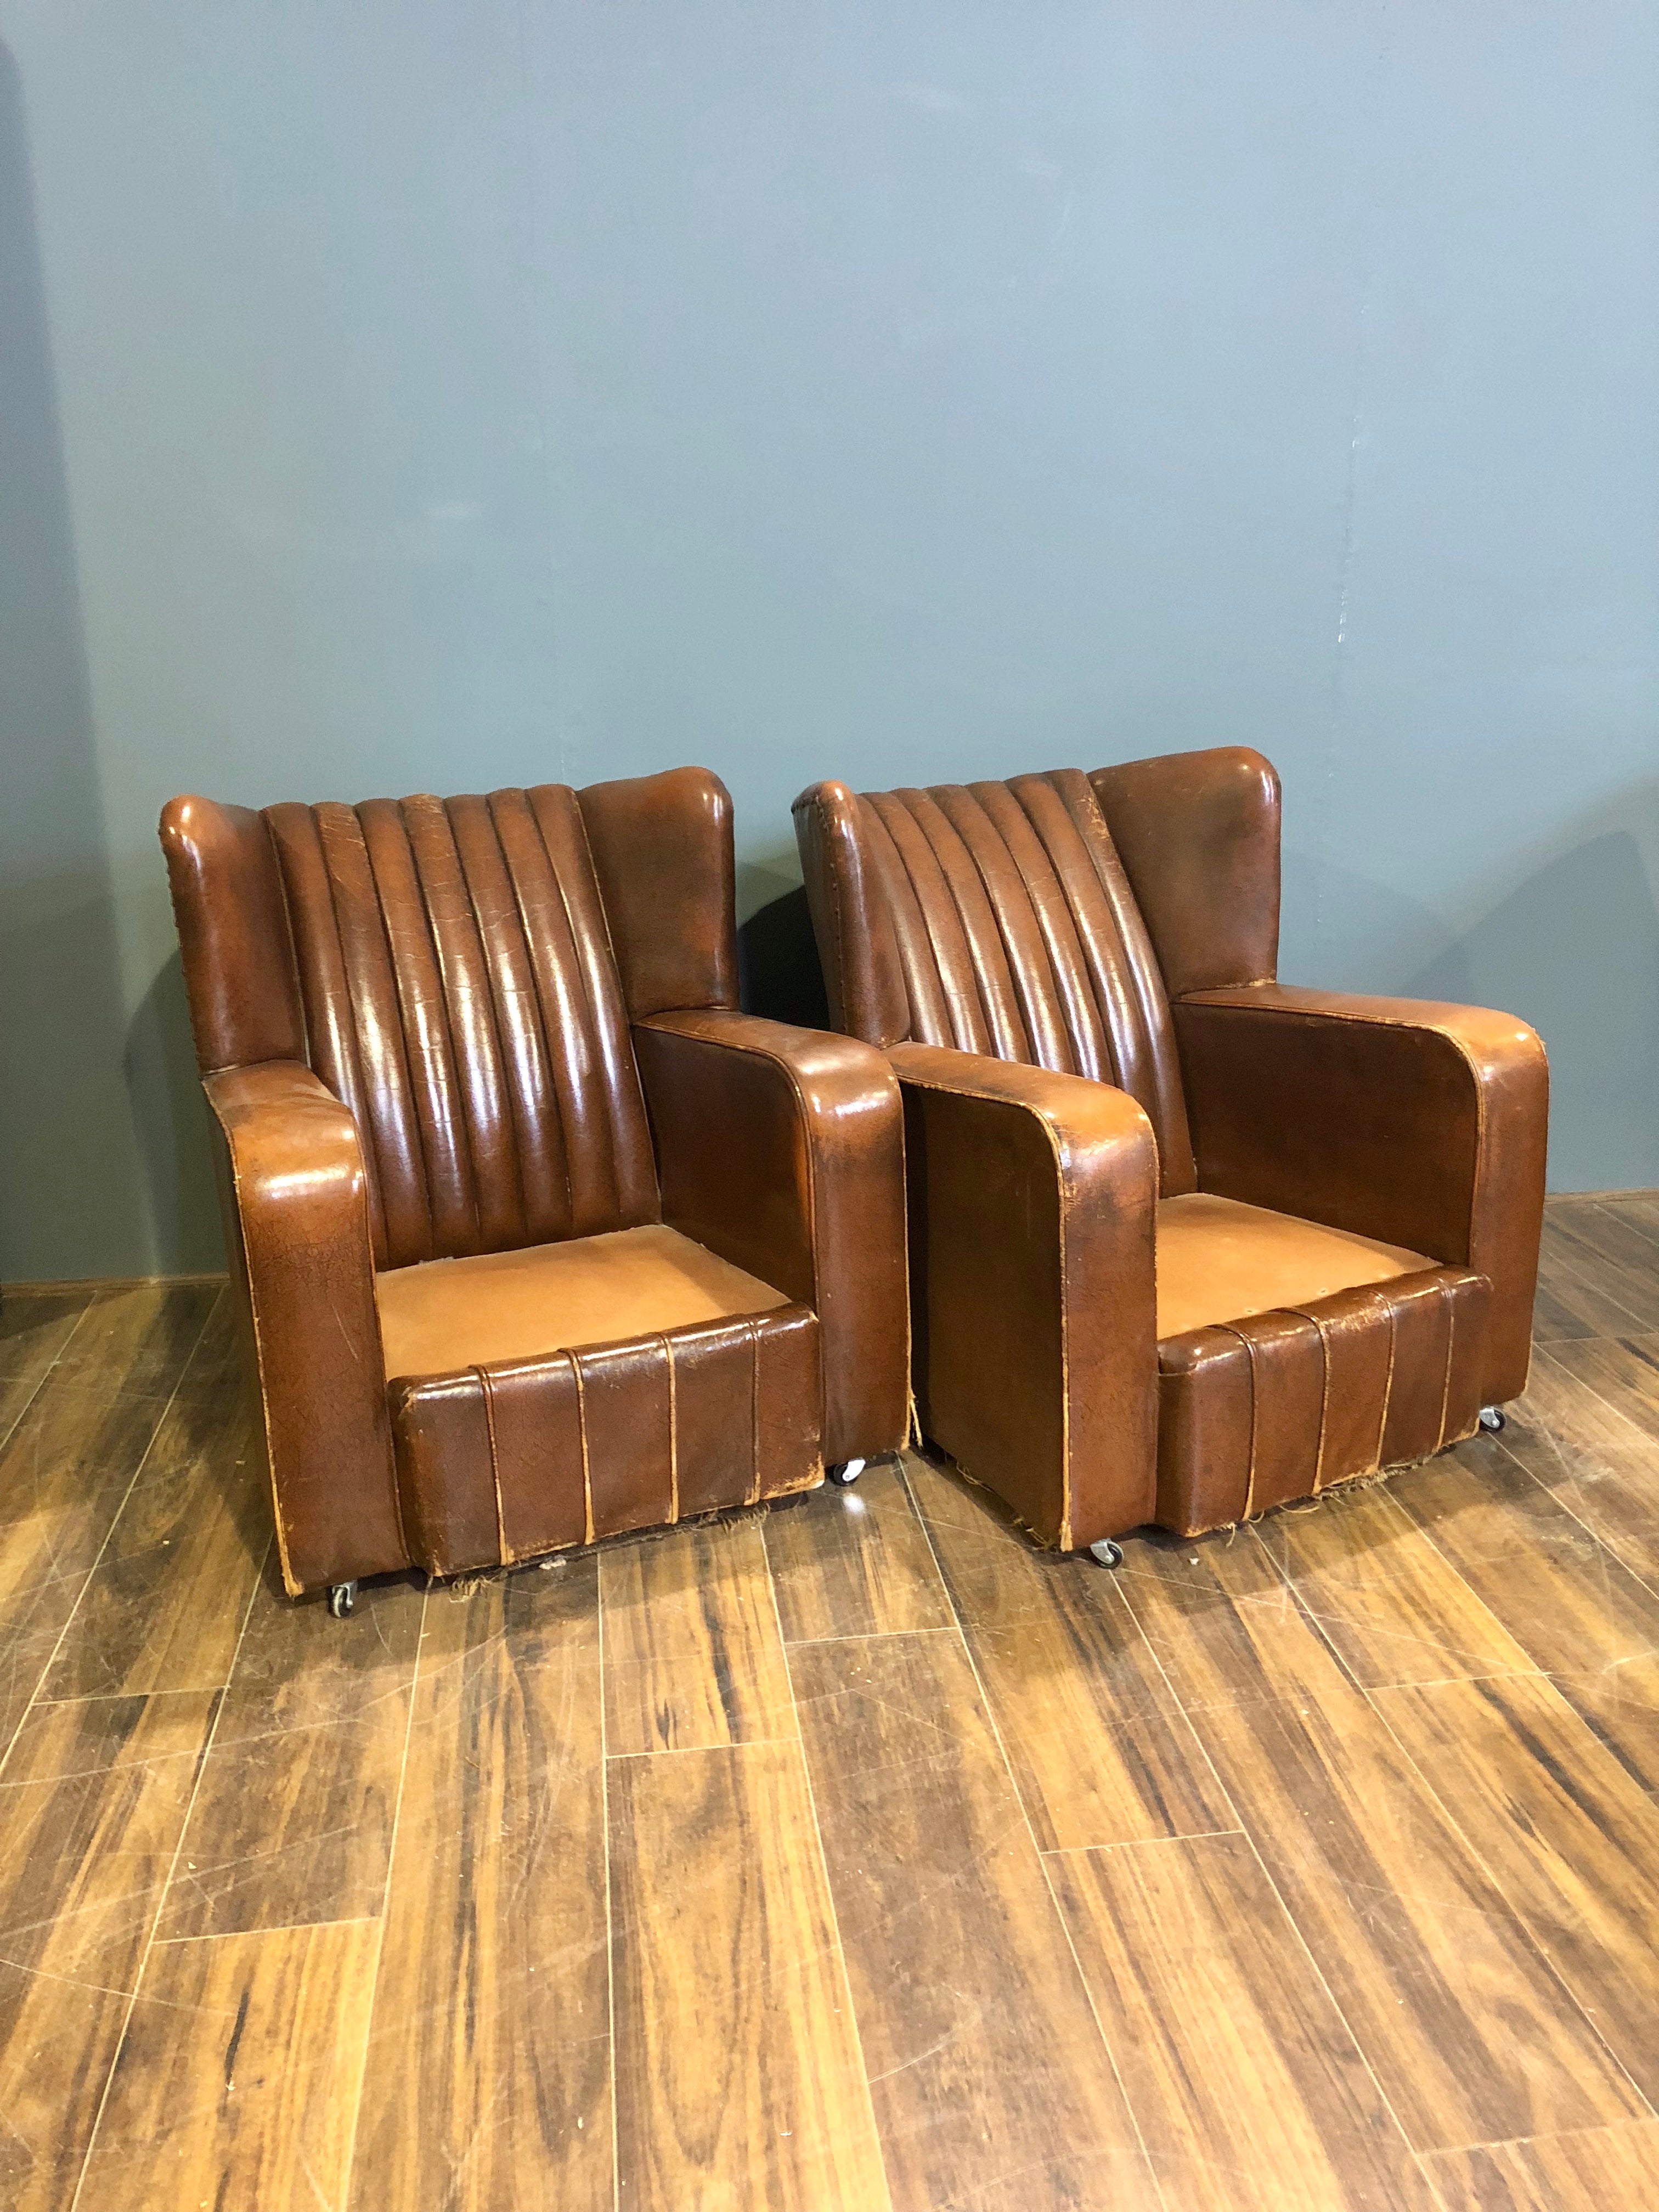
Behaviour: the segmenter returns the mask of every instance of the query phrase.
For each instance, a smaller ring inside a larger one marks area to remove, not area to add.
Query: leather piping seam
[[[1304,1308],[1289,1309],[1315,1327],[1320,1340],[1323,1370],[1320,1426],[1314,1481],[1310,1495],[1318,1496],[1323,1488],[1325,1450],[1327,1438],[1331,1383],[1330,1342],[1324,1324],[1316,1315]]]
[[[757,1322],[752,1318],[745,1320],[744,1324],[749,1344],[750,1371],[750,1442],[751,1471],[744,1502],[750,1506],[759,1504],[761,1494],[760,1398],[759,1375],[760,1358]]]
[[[1385,1295],[1384,1299],[1388,1317],[1389,1337],[1389,1362],[1386,1374],[1374,1468],[1378,1472],[1382,1468],[1384,1449],[1395,1369],[1397,1346],[1397,1304],[1395,1298]]]
[[[1437,1454],[1445,1445],[1455,1340],[1456,1310],[1449,1285],[1443,1277],[1437,1285],[1437,1295],[1445,1311],[1446,1328],[1444,1369],[1439,1421],[1435,1450]]]
[[[981,884],[1002,950],[1026,1046],[1032,1057],[1028,1064],[1047,1067],[1038,1053],[1037,1033],[1040,1024],[1033,1013],[1038,1003],[1028,988],[1010,929],[1005,919],[1005,903],[994,889],[984,863],[972,843],[947,814],[945,818],[959,839]],[[977,807],[991,835],[997,839],[1027,901],[1044,958],[1048,963],[1054,997],[1063,1007],[1064,997],[1036,909],[1008,841],[970,787],[963,787],[966,797]],[[1082,1073],[1079,1068],[1051,1070],[1056,1073]]]
[[[395,801],[399,825],[409,851],[411,872],[416,884],[442,1003],[448,1055],[455,1076],[455,1121],[459,1126],[465,1152],[466,1176],[473,1228],[480,1253],[484,1249],[482,1197],[477,1151],[459,1045],[465,1025],[454,1018],[455,998],[441,938],[433,914],[430,893],[404,811],[409,800]],[[452,849],[457,847],[453,830],[444,801],[436,802]],[[456,848],[456,865],[465,889],[465,872]]]
[[[421,1201],[416,1212],[424,1212],[428,1257],[437,1257],[432,1165],[409,1051],[410,1024],[398,963],[392,941],[384,893],[357,806],[348,807],[362,847],[364,863],[373,889],[375,914],[399,1018],[395,1048],[404,1065],[409,1115],[421,1164]],[[345,999],[359,1073],[359,1087],[369,1133],[364,1153],[374,1152],[388,1268],[392,1263],[392,1230],[386,1199],[386,1180],[380,1164],[381,1137],[369,1109],[356,992],[353,991],[333,874],[329,866],[316,807],[307,809],[317,841],[346,991]]]
[[[512,1133],[514,1174],[520,1214],[526,1243],[533,1242],[523,1144],[515,1103],[515,1088],[509,1073],[512,1061],[504,1035],[496,963],[491,958],[490,942],[450,809],[454,801],[447,799],[441,804],[455,851],[461,885],[478,942],[486,988],[490,1025],[495,1039],[503,1126]],[[510,881],[510,870],[487,795],[482,802],[483,819],[495,842],[503,875]]]
[[[660,1333],[659,1340],[662,1346],[666,1369],[668,1404],[669,1485],[670,1509],[668,1516],[669,1525],[677,1525],[679,1518],[679,1497],[678,1454],[677,1398],[676,1373],[672,1340],[666,1333]]]
[[[1251,1337],[1243,1330],[1228,1324],[1220,1324],[1244,1346],[1249,1368],[1251,1396],[1249,1455],[1245,1496],[1240,1519],[1247,1522],[1252,1518],[1256,1480],[1258,1435],[1260,1424],[1260,1411],[1256,1349]]]
[[[491,1378],[486,1368],[480,1364],[474,1369],[480,1384],[485,1416],[496,1516],[499,1559],[502,1565],[513,1565],[516,1557],[507,1539]]]
[[[606,1121],[616,1214],[620,1224],[627,1212],[623,1198],[623,1168],[618,1118],[622,1076],[619,1055],[597,1002],[589,966],[566,890],[538,819],[537,823],[575,952],[574,966],[581,982],[599,1064],[610,1079]],[[636,1092],[641,1094],[641,1116],[645,1124],[645,1147],[654,1188],[652,1219],[661,1219],[660,1179],[657,1170],[636,1061],[629,1034],[633,1018],[587,830],[578,795],[569,791],[571,810],[586,859],[605,945],[620,998],[620,1026]]]
[[[586,1415],[585,1395],[580,1360],[574,1350],[568,1352],[575,1382],[584,1497],[585,1524],[584,1542],[590,1545],[595,1540],[595,1522],[591,1469],[588,1431]]]
[[[536,971],[536,953],[520,883],[500,830],[494,804],[495,793],[485,798],[491,823],[495,833],[520,930],[525,939],[534,994],[534,1020],[541,1040],[549,1082],[552,1113],[559,1129],[560,1167],[566,1194],[566,1234],[577,1234],[575,1198],[570,1164],[571,1149],[563,1098],[559,1086],[539,978]],[[524,809],[529,826],[546,856],[546,847],[538,822],[526,798]]]
[[[282,908],[289,975],[299,1024],[300,1039],[307,1066],[311,1066],[312,1039],[301,982],[288,881],[283,866],[281,850],[267,810],[262,810],[259,817],[269,846]]]
[[[961,932],[977,1001],[980,1018],[988,1039],[987,1056],[1006,1060],[1010,1056],[996,1049],[995,1041],[998,1024],[993,1018],[987,975],[956,886],[939,854],[939,848],[914,810],[898,800],[935,862]],[[971,851],[928,792],[922,793],[967,853],[969,866],[977,874]],[[900,849],[900,863],[904,868],[926,926],[927,908],[913,872]],[[930,928],[927,933],[936,965],[939,967],[942,992],[949,1012],[952,1001],[933,941],[933,933]],[[957,1048],[969,1050],[976,1048],[968,1044]]]
[[[841,898],[841,872],[831,860],[823,872],[828,879],[829,905],[835,969],[835,998],[837,1003],[830,1010],[843,1024],[847,1018],[847,972]],[[830,811],[820,793],[814,793],[813,810],[817,820],[818,833],[826,854],[833,853]]]

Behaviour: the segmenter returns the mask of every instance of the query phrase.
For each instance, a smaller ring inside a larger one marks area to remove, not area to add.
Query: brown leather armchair
[[[901,1101],[887,1060],[866,1045],[738,1012],[731,801],[711,774],[687,769],[575,792],[556,785],[471,797],[248,810],[177,798],[161,818],[199,1065],[219,1139],[224,1218],[255,1380],[283,1577],[292,1594],[325,1584],[344,1612],[359,1577],[413,1565],[438,1576],[507,1563],[611,1534],[799,1490],[903,1441],[908,1409]]]
[[[1541,1044],[1522,1022],[1484,1010],[1296,988],[1277,982],[1280,790],[1272,765],[1253,750],[1224,749],[991,783],[862,795],[821,783],[796,802],[795,822],[834,1023],[887,1051],[904,1091],[916,1395],[922,1430],[1048,1543],[1115,1560],[1115,1534],[1148,1521],[1190,1535],[1439,1449],[1499,1416],[1526,1379],[1543,1195],[1548,1073]]]

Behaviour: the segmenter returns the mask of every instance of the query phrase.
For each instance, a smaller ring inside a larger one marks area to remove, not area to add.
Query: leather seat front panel
[[[390,1398],[398,1483],[410,1548],[416,1564],[438,1575],[498,1565],[610,1535],[809,1488],[822,1479],[820,1344],[817,1317],[800,1305],[777,1305],[773,1310],[392,1384]]]
[[[1480,1409],[1480,1366],[1492,1286],[1486,1277],[1459,1268],[1435,1268],[1351,1289],[1291,1309],[1260,1312],[1160,1340],[1158,1522],[1184,1535],[1226,1526],[1344,1480],[1428,1456],[1474,1432]]]

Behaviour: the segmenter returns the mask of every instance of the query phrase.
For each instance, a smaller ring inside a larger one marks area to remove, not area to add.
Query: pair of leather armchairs
[[[1189,1534],[1443,1447],[1524,1383],[1542,1199],[1547,1070],[1533,1033],[1504,1016],[1278,986],[1278,779],[1259,755],[1231,750],[988,784],[865,796],[822,784],[797,802],[797,832],[837,1036],[738,1012],[731,803],[717,778],[696,769],[592,787],[250,811],[178,799],[161,819],[198,1058],[220,1143],[222,1193],[287,1588],[326,1588],[343,1612],[360,1577],[413,1565],[445,1576],[805,1488],[904,1442],[914,1399],[921,1430],[1048,1544],[1115,1556],[1115,1535],[1150,1520]]]

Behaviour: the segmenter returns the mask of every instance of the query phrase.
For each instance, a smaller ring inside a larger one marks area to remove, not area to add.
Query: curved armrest
[[[250,1338],[283,1580],[290,1594],[408,1565],[398,1509],[374,1277],[365,1170],[353,1115],[304,1065],[274,1060],[212,1074],[203,1080],[219,1135],[222,1193],[233,1271]]]
[[[1068,1550],[1152,1519],[1156,1502],[1157,1358],[1154,1237],[1159,1165],[1150,1120],[1129,1094],[1093,1080],[940,1048],[903,1044],[889,1052],[905,1097],[907,1161],[911,1197],[916,1392],[923,1427],[972,1476],[1001,1496],[1042,1540]]]
[[[824,1382],[823,1457],[832,1462],[898,1449],[908,1429],[908,1322],[905,1266],[902,1127],[898,1089],[885,1059],[869,1045],[724,1010],[657,1013],[635,1024],[634,1042],[658,1151],[665,1221],[815,1311],[820,1326]]]
[[[1393,1243],[1486,1275],[1493,1286],[1483,1401],[1497,1402],[1518,1394],[1526,1379],[1544,1190],[1548,1077],[1545,1048],[1528,1025],[1504,1013],[1446,1004],[1323,992],[1268,983],[1188,994],[1173,1007],[1201,1188]]]

